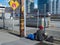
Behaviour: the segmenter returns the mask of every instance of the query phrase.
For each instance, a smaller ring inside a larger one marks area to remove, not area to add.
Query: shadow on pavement
[[[14,33],[8,32],[9,34],[16,35],[14,36],[20,37],[20,35]]]
[[[0,29],[3,29],[1,26]]]
[[[54,44],[43,43],[44,44],[37,43],[34,45],[52,45]]]

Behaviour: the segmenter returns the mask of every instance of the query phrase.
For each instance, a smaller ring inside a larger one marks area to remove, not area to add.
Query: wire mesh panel
[[[13,33],[19,32],[19,18],[18,17],[15,17],[13,18],[13,17],[11,17],[11,13],[6,13],[5,15],[6,15],[6,18],[5,18],[5,29],[8,29],[8,31],[14,32]],[[8,15],[9,15],[9,16]],[[8,17],[7,16],[8,16]]]

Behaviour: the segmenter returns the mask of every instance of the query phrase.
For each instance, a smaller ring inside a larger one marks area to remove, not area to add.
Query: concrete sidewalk
[[[22,38],[19,40],[7,43],[3,43],[2,45],[40,45],[40,42],[32,40],[26,39],[27,38]],[[52,43],[44,41],[43,40],[43,45],[60,45],[60,44]]]
[[[2,29],[0,29],[0,45],[33,45],[39,42],[37,41],[33,41],[25,38],[21,38],[14,35],[10,34],[6,31]]]
[[[16,36],[10,34],[2,29],[0,29],[0,44],[1,44],[14,41],[21,39],[20,38]]]
[[[40,42],[38,41],[28,39],[24,38],[21,38],[8,33],[9,32],[3,31],[5,30],[0,30],[0,45],[40,45]],[[45,42],[44,40],[43,45],[60,45],[58,44],[47,42]]]
[[[53,36],[55,40],[59,40],[60,42],[60,35],[59,37],[60,33],[60,28],[55,28],[51,27],[53,28],[46,28],[45,31],[48,35],[49,36]],[[27,34],[34,33],[37,31],[37,28],[29,27],[27,27]]]

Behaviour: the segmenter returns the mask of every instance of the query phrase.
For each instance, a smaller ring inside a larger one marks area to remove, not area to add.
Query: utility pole
[[[24,0],[20,0],[20,36],[23,37],[24,37]]]

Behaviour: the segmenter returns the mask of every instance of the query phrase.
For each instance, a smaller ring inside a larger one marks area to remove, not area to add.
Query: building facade
[[[60,0],[57,0],[57,14],[60,14]]]
[[[60,14],[60,0],[49,0],[49,8],[50,6],[49,10],[50,8],[50,13],[53,14]]]
[[[33,1],[30,5],[30,12],[33,12],[34,8],[34,3]]]
[[[31,13],[34,9],[34,0],[26,0],[26,9],[27,13]]]
[[[40,14],[44,14],[44,10],[46,13],[49,12],[49,7],[48,0],[38,0],[38,9],[40,13]]]
[[[38,8],[40,13],[44,13],[44,6],[45,8],[44,4],[46,4],[46,9],[45,9],[47,14],[48,11],[50,14],[60,14],[60,0],[38,0]]]
[[[53,0],[49,0],[49,13],[52,14],[53,10],[52,12],[53,7],[52,9]]]

